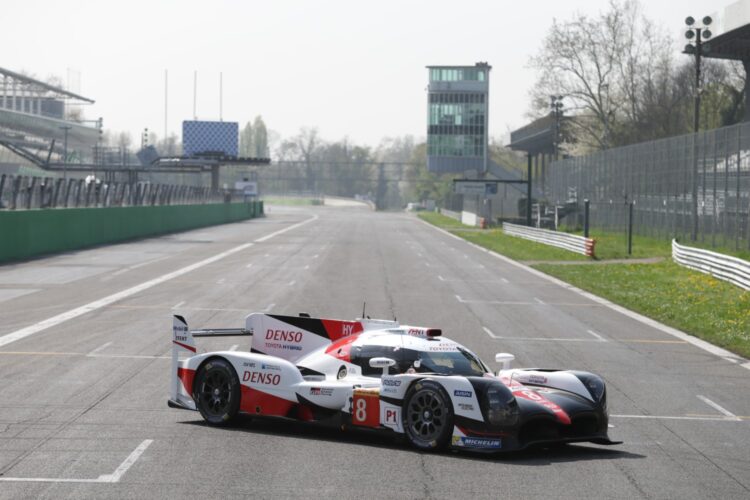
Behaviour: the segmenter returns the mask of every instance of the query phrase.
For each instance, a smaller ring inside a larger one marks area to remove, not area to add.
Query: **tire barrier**
[[[79,249],[97,245],[114,243],[123,241],[250,219],[264,214],[263,202],[253,201],[246,203],[224,203],[216,204],[92,208],[0,211],[0,262],[25,259],[51,253]]]
[[[672,245],[672,252],[673,260],[681,265],[710,275],[721,280],[727,281],[746,290],[750,290],[750,262],[745,260],[715,252],[681,245],[674,239]]]
[[[595,241],[594,239],[562,232],[507,223],[503,223],[503,230],[506,234],[557,247],[591,257],[595,257]]]

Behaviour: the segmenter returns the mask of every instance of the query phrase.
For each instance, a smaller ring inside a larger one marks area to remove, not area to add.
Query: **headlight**
[[[519,414],[518,406],[515,399],[505,387],[499,386],[490,386],[487,390],[486,394],[487,408],[487,419],[490,424],[501,426],[513,426],[518,422]]]
[[[588,390],[595,402],[599,402],[606,411],[606,388],[605,384],[601,378],[595,375],[588,373],[576,373],[577,376]]]

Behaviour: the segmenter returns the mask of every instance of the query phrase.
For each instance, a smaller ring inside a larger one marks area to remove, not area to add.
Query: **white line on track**
[[[305,265],[304,268],[306,270],[307,270],[311,267],[309,265]]]
[[[750,361],[740,357],[731,352],[685,333],[675,328],[670,327],[652,319],[613,303],[603,298],[580,289],[570,284],[493,251],[489,250],[424,221],[417,219],[421,223],[449,237],[462,242],[503,261],[508,264],[526,271],[536,276],[582,296],[588,299],[646,325],[689,343],[707,352],[726,360],[728,358],[735,359],[740,366],[750,370]]]
[[[534,299],[538,304],[542,305],[546,305],[545,302],[538,298],[534,297]]]
[[[274,303],[270,303],[264,310],[263,308],[263,312],[267,312],[271,310],[276,304]]]
[[[431,264],[428,262],[424,261],[424,265],[427,267],[431,267]]]
[[[319,254],[315,254],[315,255],[311,258],[316,259],[319,257]]]
[[[62,313],[16,331],[0,336],[0,347],[32,335],[82,315],[104,307],[168,281],[223,259],[229,256],[253,246],[253,243],[245,243],[195,263],[124,290]],[[255,242],[264,242],[276,236],[318,219],[317,214],[311,218],[255,240]]]
[[[588,333],[596,338],[600,341],[603,342],[607,342],[607,340],[602,336],[596,332],[592,330],[587,330],[587,334]]]
[[[714,402],[706,397],[701,395],[697,395],[697,398],[718,411],[724,415],[727,419],[736,420],[741,420],[734,414],[730,412],[718,404]]]
[[[177,309],[184,305],[187,302],[185,301],[181,301],[177,303],[171,308],[173,309]]]
[[[496,339],[500,338],[501,337],[497,337],[489,328],[482,326],[483,329],[491,338]]]
[[[222,278],[217,281],[217,284],[221,284],[225,283],[226,279],[224,278]]]
[[[232,345],[229,349],[229,351],[236,351],[239,346],[238,344],[234,344],[236,345]]]
[[[445,278],[444,278],[440,275],[438,275],[438,279],[441,281],[446,281]]]
[[[118,482],[122,476],[126,473],[151,444],[154,440],[148,439],[142,442],[117,468],[112,474],[100,476],[99,479],[108,482]]]
[[[296,282],[296,280],[291,280],[293,281],[289,282],[288,286],[294,286],[294,285]]]
[[[251,263],[247,265],[246,268],[248,268],[248,269],[252,267],[254,265]]]
[[[97,354],[111,345],[114,342],[108,342],[96,348],[88,353],[87,356],[93,356]]]
[[[610,418],[621,418],[644,419],[652,419],[675,420],[683,420],[706,421],[740,422],[743,420],[739,418],[735,419],[737,420],[719,416],[713,417],[683,416],[668,416],[646,415],[638,415],[616,414],[610,414]]]
[[[507,284],[508,283],[510,282],[505,278],[500,278],[502,282]]]
[[[146,439],[118,466],[112,474],[104,474],[95,479],[52,478],[35,478],[13,477],[0,477],[0,481],[15,482],[33,482],[56,483],[118,483],[123,476],[135,463],[152,443],[153,439]]]

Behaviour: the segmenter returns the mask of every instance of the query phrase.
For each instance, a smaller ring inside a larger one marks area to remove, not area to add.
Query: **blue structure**
[[[234,157],[238,157],[238,122],[198,121],[186,121],[183,121],[183,152],[184,156],[217,155]]]

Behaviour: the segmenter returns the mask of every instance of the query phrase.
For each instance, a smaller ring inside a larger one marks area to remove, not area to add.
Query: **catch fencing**
[[[697,248],[680,245],[676,240],[672,240],[672,250],[673,260],[681,265],[713,276],[719,279],[729,282],[746,290],[750,290],[750,262],[744,260],[719,253]]]
[[[507,223],[503,223],[503,229],[504,233],[510,235],[549,245],[554,246],[591,257],[595,257],[595,240],[593,239],[567,233]]]
[[[696,240],[713,247],[750,248],[750,122],[733,126],[611,149],[585,156],[560,160],[552,164],[544,187],[548,200],[557,205],[577,205],[579,210],[567,214],[562,224],[580,225],[584,199],[590,200],[590,227],[605,231],[621,231],[627,226],[628,204],[634,203],[633,225],[635,234],[667,239]]]
[[[209,187],[171,184],[156,184],[148,182],[113,182],[87,181],[81,178],[57,178],[2,174],[0,178],[0,208],[9,210],[47,208],[75,208],[98,207],[182,205],[219,203],[244,200],[241,191],[231,190],[212,191]]]

